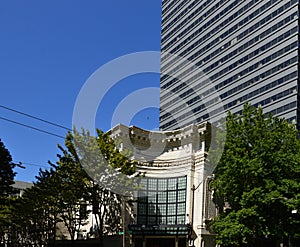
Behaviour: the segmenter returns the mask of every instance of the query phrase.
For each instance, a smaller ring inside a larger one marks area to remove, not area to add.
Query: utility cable
[[[47,131],[34,127],[28,125],[12,120],[2,117],[0,117],[1,120],[4,120],[18,125],[28,128],[44,133],[50,135],[60,138],[64,139],[66,138],[62,136],[51,132]]]
[[[13,163],[18,163],[22,165],[24,165],[28,166],[26,165],[38,167],[41,168],[51,168],[43,165],[40,165],[27,162],[17,161],[13,161]]]
[[[42,122],[58,127],[69,131],[73,131],[69,128],[61,125],[44,119],[37,117],[34,116],[20,111],[16,110],[0,104],[0,107],[5,109],[25,116]]]

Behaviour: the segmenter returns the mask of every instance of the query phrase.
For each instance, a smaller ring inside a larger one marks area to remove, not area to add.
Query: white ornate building
[[[209,123],[205,122],[198,125],[191,125],[178,130],[170,131],[147,131],[134,126],[130,127],[122,125],[118,125],[112,129],[109,133],[113,139],[121,139],[123,148],[131,150],[134,158],[139,161],[138,171],[145,173],[145,177],[141,182],[143,186],[137,193],[138,199],[135,205],[135,222],[129,225],[129,229],[134,247],[176,246],[174,247],[193,246],[215,246],[214,235],[207,230],[206,221],[212,219],[216,214],[216,207],[212,200],[212,193],[209,187],[209,183],[213,179],[212,172],[213,168],[208,161],[208,152],[212,127]]]

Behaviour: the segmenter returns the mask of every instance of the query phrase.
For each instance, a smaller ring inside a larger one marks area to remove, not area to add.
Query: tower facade
[[[256,107],[262,106],[266,114],[271,113],[276,116],[283,117],[289,121],[299,122],[298,96],[299,60],[298,52],[299,40],[299,0],[235,0],[231,1],[219,0],[195,0],[191,1],[183,0],[162,0],[161,73],[160,129],[164,130],[177,129],[190,124],[205,121],[215,123],[225,116],[228,109],[233,113],[240,113],[245,102],[249,102]]]

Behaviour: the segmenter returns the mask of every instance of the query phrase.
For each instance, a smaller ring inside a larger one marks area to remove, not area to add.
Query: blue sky
[[[88,78],[100,67],[111,60],[130,53],[144,51],[160,51],[161,0],[112,0],[108,1],[100,0],[53,0],[49,1],[31,0],[24,1],[18,0],[6,0],[0,2],[0,70],[1,96],[0,105],[7,107],[71,128],[72,124],[72,114],[77,95]],[[37,174],[40,167],[47,167],[48,159],[55,163],[58,151],[57,144],[63,144],[63,139],[35,131],[0,119],[0,137],[10,152],[14,160],[23,162],[27,168],[23,170],[17,169],[17,180],[32,181]],[[98,111],[96,124],[100,129],[107,130],[111,127],[109,121],[116,105],[127,95],[134,91],[144,87],[159,87],[159,74],[144,74],[129,77],[119,82],[105,97],[104,106]],[[65,130],[21,115],[0,107],[0,117],[48,131],[61,136],[65,136]],[[133,118],[131,123],[147,129],[153,129],[158,127],[158,110],[152,108],[143,110]]]

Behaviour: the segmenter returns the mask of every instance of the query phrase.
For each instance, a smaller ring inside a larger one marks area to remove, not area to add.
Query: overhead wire
[[[71,129],[60,124],[55,123],[51,121],[26,113],[22,111],[17,110],[7,106],[0,104],[0,108],[2,108],[27,117],[43,122],[53,126],[61,128],[65,130],[72,131]],[[0,117],[0,119],[5,121],[9,122],[37,131],[50,135],[60,138],[64,139],[66,138],[62,136],[49,131],[44,130],[30,125],[24,124],[20,122],[3,117]]]
[[[46,134],[60,138],[64,139],[66,138],[62,136],[48,131],[44,130],[28,125],[21,123],[20,122],[9,119],[8,118],[0,117],[0,119],[5,121],[13,123],[24,127],[29,128],[33,130],[35,130]]]
[[[64,129],[69,131],[73,131],[71,129],[62,125],[43,119],[39,117],[34,116],[30,114],[20,111],[14,109],[0,104],[0,108],[2,108],[27,117],[46,123],[50,125]],[[0,119],[5,121],[9,122],[37,131],[53,136],[63,139],[65,139],[66,138],[62,136],[45,130],[31,126],[26,124],[6,118],[2,117],[0,117]],[[25,165],[29,165],[39,167],[48,168],[48,167],[31,163],[25,162],[17,162]],[[184,174],[184,172],[182,171],[173,171],[170,173],[174,174],[178,173],[179,174]],[[196,177],[192,175],[191,177],[197,178]]]
[[[59,124],[43,119],[32,115],[24,112],[20,111],[14,109],[0,104],[0,107],[7,110],[17,113],[21,115],[23,115],[30,118],[43,122],[48,124],[54,126],[70,131],[71,131],[73,130],[69,128]]]
[[[40,165],[27,162],[17,161],[13,161],[14,163],[18,163],[22,165],[25,165],[28,166],[26,165],[33,166],[41,168],[48,168],[51,166]]]
[[[19,111],[9,107],[2,105],[0,105],[0,108],[2,108],[13,112],[30,118],[46,123],[53,126],[61,128],[65,130],[72,131],[71,129],[62,125],[43,119],[24,112]],[[65,137],[54,133],[49,131],[48,131],[35,127],[7,118],[3,117],[0,116],[0,119],[8,122],[22,126],[39,132],[49,135],[57,137],[63,139],[65,139]],[[15,161],[13,162],[20,164],[19,168],[24,168],[20,166],[23,165],[35,166],[41,168],[49,168],[49,167],[41,165],[39,165],[27,162]]]

